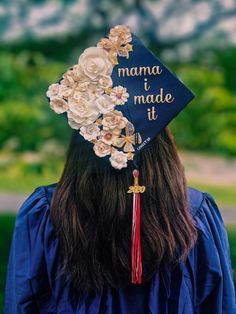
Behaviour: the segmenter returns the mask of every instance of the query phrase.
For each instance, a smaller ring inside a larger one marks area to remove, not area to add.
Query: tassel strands
[[[134,181],[134,185],[129,187],[129,189],[127,193],[133,193],[133,201],[132,224],[132,236],[131,251],[132,273],[132,283],[137,284],[135,283],[141,284],[142,282],[142,254],[141,250],[140,227],[140,216],[141,212],[140,203],[140,193],[143,193],[145,190],[145,186],[139,186],[138,179],[139,175],[139,171],[136,169],[134,169],[133,172]]]

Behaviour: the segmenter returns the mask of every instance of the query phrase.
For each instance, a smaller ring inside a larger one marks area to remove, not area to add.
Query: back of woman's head
[[[114,169],[108,161],[95,155],[92,144],[86,141],[74,131],[69,148],[63,173],[57,185],[51,206],[51,215],[55,230],[60,242],[61,254],[63,261],[61,272],[69,279],[78,290],[98,292],[107,286],[117,287],[129,284],[131,280],[131,256],[132,204],[132,194],[127,193],[129,187],[133,182],[132,172],[134,168],[131,162],[121,170]],[[141,193],[141,240],[143,267],[143,282],[147,281],[159,270],[163,263],[176,263],[180,260],[184,261],[196,240],[197,234],[193,219],[190,212],[184,172],[170,131],[166,128],[143,148],[140,152],[137,160],[140,170],[139,183],[147,187],[145,193]]]

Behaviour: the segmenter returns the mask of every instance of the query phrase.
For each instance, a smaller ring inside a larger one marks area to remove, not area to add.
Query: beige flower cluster
[[[114,168],[119,169],[127,167],[127,160],[133,158],[133,147],[131,144],[131,150],[126,152],[118,151],[115,144],[119,138],[125,138],[121,130],[127,130],[127,125],[132,124],[123,115],[121,111],[115,110],[115,105],[123,105],[127,102],[129,95],[126,88],[122,86],[114,86],[111,77],[113,68],[118,62],[117,56],[128,58],[132,48],[131,42],[132,38],[131,33],[128,27],[123,25],[118,25],[110,30],[108,37],[100,40],[96,47],[90,47],[84,50],[79,58],[78,63],[65,73],[59,83],[50,85],[47,91],[47,96],[50,100],[50,106],[56,113],[61,114],[67,111],[68,122],[71,128],[79,130],[80,133],[85,139],[94,143],[94,151],[97,156],[102,157],[108,155],[112,155],[109,159]],[[128,136],[126,140],[130,140]]]

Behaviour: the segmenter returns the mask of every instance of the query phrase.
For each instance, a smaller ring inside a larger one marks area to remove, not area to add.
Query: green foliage
[[[0,70],[1,74],[0,97],[1,102],[0,119],[1,130],[0,135],[0,147],[5,148],[9,147],[13,150],[19,151],[36,150],[40,150],[41,146],[48,140],[53,139],[60,139],[59,142],[65,143],[70,130],[66,123],[62,123],[63,116],[56,116],[51,109],[51,112],[45,94],[49,84],[57,80],[65,69],[66,65],[58,62],[49,64],[41,54],[29,52],[23,52],[16,56],[10,53],[0,52]]]
[[[236,154],[236,95],[232,93],[230,89],[226,86],[224,74],[220,69],[216,68],[210,69],[202,65],[183,65],[177,67],[177,75],[194,91],[195,98],[171,125],[174,134],[179,145],[187,149],[209,151],[223,154],[232,155]]]

